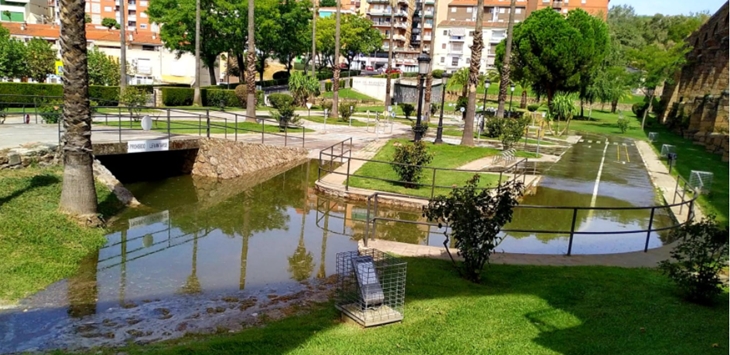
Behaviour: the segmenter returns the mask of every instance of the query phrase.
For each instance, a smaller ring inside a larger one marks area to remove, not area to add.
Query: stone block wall
[[[254,144],[212,138],[201,140],[199,149],[192,168],[192,175],[221,179],[230,179],[266,169],[270,169],[296,162],[302,162],[307,159],[308,153],[306,149],[298,147],[285,147]]]
[[[33,145],[24,147],[0,150],[0,170],[5,169],[17,169],[26,167],[34,163],[41,165],[48,165],[55,164],[57,160],[58,145],[35,144]]]

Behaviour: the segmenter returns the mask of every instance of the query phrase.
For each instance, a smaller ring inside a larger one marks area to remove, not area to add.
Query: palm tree
[[[339,98],[339,92],[340,66],[339,62],[340,50],[340,33],[341,13],[340,15],[341,7],[341,0],[336,0],[336,20],[335,37],[334,60],[333,84],[332,88],[333,92],[333,104],[331,113],[331,117],[338,118]]]
[[[63,138],[63,158],[64,166],[63,185],[59,208],[65,212],[90,219],[94,224],[98,223],[97,208],[97,199],[92,168],[93,160],[91,138],[91,118],[90,103],[88,93],[89,86],[88,77],[84,2],[68,0],[61,0],[60,16],[61,20],[61,34],[60,39],[63,65],[64,69],[63,84],[64,93],[63,120],[65,131]]]
[[[196,12],[195,35],[195,77],[194,90],[193,105],[198,106],[202,106],[202,100],[200,88],[200,23],[201,19],[200,8],[200,0],[196,0]]]
[[[461,145],[470,146],[474,146],[474,137],[473,128],[476,110],[476,93],[479,82],[479,72],[483,46],[483,41],[482,26],[484,7],[484,0],[477,0],[477,7],[476,22],[473,43],[471,49],[471,55],[469,73],[468,100]]]
[[[432,93],[433,76],[432,72],[435,58],[434,59],[435,41],[435,26],[432,26],[431,32],[431,36],[430,47],[428,53],[432,58],[431,62],[429,66],[429,70],[427,75],[425,85],[426,85],[424,97],[424,107],[426,111],[430,112]],[[425,10],[423,15],[421,24],[422,26],[421,33],[422,37],[421,46],[421,53],[424,49],[424,39],[423,39],[425,27]],[[437,19],[438,13],[438,0],[434,1],[434,9],[433,20]],[[442,90],[445,90],[445,86],[444,88],[442,84]]]
[[[390,0],[389,2],[391,10],[390,19],[390,25],[388,53],[388,58],[386,72],[386,83],[385,104],[386,110],[391,103],[391,79],[390,70],[392,69],[393,51],[393,45],[395,13],[395,9],[397,5],[397,0]]]
[[[499,90],[497,117],[502,118],[504,117],[504,108],[507,95],[507,91],[510,84],[510,72],[511,68],[510,66],[511,56],[512,38],[514,19],[516,0],[511,0],[506,42],[505,49],[505,53],[503,61],[503,67],[501,73],[501,78]]]
[[[247,119],[251,120],[256,118],[256,104],[255,100],[256,90],[255,76],[256,72],[255,37],[254,14],[254,0],[248,0],[248,31],[247,35],[248,39],[248,43],[246,63],[247,66],[246,73],[247,97],[246,112]]]
[[[317,278],[322,279],[326,277],[326,259],[325,261],[326,253],[327,242],[328,232],[328,226],[329,214],[325,214],[324,219],[324,223],[321,248],[320,262],[320,266],[318,271],[316,275]]]
[[[312,76],[316,76],[315,58],[316,50],[316,23],[318,12],[318,0],[313,0],[313,6],[312,29],[312,46],[310,58],[311,60]]]
[[[178,290],[179,293],[184,294],[195,294],[200,293],[202,289],[199,278],[197,276],[197,261],[198,239],[198,233],[197,230],[194,234],[192,256],[191,273],[186,280],[185,284]]]

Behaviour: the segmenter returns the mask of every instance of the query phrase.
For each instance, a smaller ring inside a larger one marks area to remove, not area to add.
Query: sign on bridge
[[[170,145],[169,139],[158,139],[154,140],[146,140],[132,141],[128,141],[127,153],[153,152],[158,151],[168,151]]]

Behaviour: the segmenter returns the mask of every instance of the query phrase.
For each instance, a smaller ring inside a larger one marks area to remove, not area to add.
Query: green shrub
[[[311,96],[319,96],[319,83],[316,78],[310,75],[305,75],[300,72],[294,72],[289,79],[289,89],[295,100],[295,105],[304,106]]]
[[[432,102],[431,104],[430,102],[430,112],[432,117],[436,115],[440,108],[440,105],[437,103]]]
[[[331,112],[333,107],[333,101],[331,100],[323,100],[321,105],[323,109],[324,110],[328,110],[326,111]]]
[[[63,95],[63,86],[59,84],[31,83],[0,83],[0,101],[4,102],[10,107],[38,104],[51,100],[61,100]],[[114,106],[118,104],[119,86],[89,86],[89,93],[90,99],[98,102],[103,106]]]
[[[247,102],[247,85],[245,84],[240,84],[235,88],[234,93],[238,100],[239,106],[243,107],[241,108],[246,108]]]
[[[325,90],[326,92],[330,92],[332,91],[333,83],[331,81],[327,81],[326,83],[325,81]]]
[[[162,99],[163,105],[168,106],[188,106],[192,105],[193,101],[194,93],[194,89],[190,88],[161,88],[162,95]]]
[[[62,108],[63,100],[52,100],[44,103],[38,107],[38,111],[44,122],[48,124],[53,124],[58,123],[62,116]]]
[[[306,68],[306,63],[302,62],[294,62],[293,66],[293,70],[294,69],[298,71],[304,71]]]
[[[294,100],[291,95],[278,93],[268,95],[268,100],[272,107],[277,108],[277,109],[281,107],[292,106]]]
[[[216,107],[220,107],[222,102],[224,107],[240,106],[240,102],[235,90],[217,89],[205,89],[206,95],[204,96],[205,100],[203,104],[205,106]]]
[[[643,117],[644,113],[648,107],[648,103],[643,102],[645,103],[636,103],[632,105],[632,111],[636,116],[640,118]]]
[[[399,180],[408,188],[415,188],[419,186],[417,184],[420,179],[423,171],[423,166],[429,164],[433,158],[433,154],[428,151],[427,147],[423,141],[417,141],[417,142],[401,144],[399,143],[394,143],[395,152],[392,160],[391,167],[399,177]]]
[[[503,127],[499,137],[505,150],[511,148],[515,142],[519,141],[523,136],[525,132],[525,129],[529,123],[527,119],[518,118],[520,119],[508,118],[503,119]]]
[[[483,134],[490,138],[498,138],[502,135],[503,131],[504,123],[504,119],[494,117],[496,118],[489,119],[485,121]]]
[[[357,106],[356,102],[344,102],[344,101],[339,103],[338,109],[341,121],[346,122],[350,119],[351,115],[355,112]]]
[[[410,120],[410,116],[412,115],[415,110],[415,108],[413,104],[407,103],[399,103],[398,106],[400,107],[404,114],[406,118]]]
[[[723,290],[723,283],[719,276],[720,271],[728,265],[728,255],[729,235],[727,226],[721,227],[715,220],[713,215],[698,223],[686,224],[674,231],[672,235],[680,241],[670,254],[672,259],[661,261],[659,267],[663,273],[669,276],[682,290],[688,300],[702,304],[710,304]]]
[[[459,112],[462,107],[465,108],[464,112],[462,114],[462,118],[464,117],[466,113],[466,108],[468,104],[468,98],[464,96],[460,96],[457,100],[455,109]]]
[[[527,106],[527,110],[530,112],[536,112],[540,107],[540,105],[538,104],[531,104]]]
[[[438,69],[434,70],[433,69],[432,74],[433,78],[443,78],[444,70]]]
[[[117,86],[89,86],[89,97],[94,100],[98,102],[102,106],[115,106],[119,104],[120,88]]]
[[[451,231],[449,236],[453,238],[460,255],[464,258],[461,268],[462,275],[469,280],[479,283],[484,265],[488,263],[491,254],[504,237],[501,231],[502,227],[512,220],[513,209],[519,202],[524,187],[520,181],[510,181],[503,184],[495,192],[478,187],[479,175],[474,175],[464,187],[452,189],[449,196],[439,196],[429,201],[428,206],[424,208],[424,215],[430,221],[439,223],[439,228],[443,222],[447,221]]]
[[[272,75],[272,79],[277,81],[290,79],[289,78],[290,76],[290,73],[286,71],[277,71]]]
[[[617,124],[621,132],[622,133],[626,133],[629,127],[629,120],[626,119],[622,117],[617,120]]]
[[[140,119],[141,108],[146,105],[147,99],[147,93],[144,91],[136,88],[132,86],[128,86],[120,96],[119,100],[122,105],[126,106],[130,114],[130,117],[136,120]]]

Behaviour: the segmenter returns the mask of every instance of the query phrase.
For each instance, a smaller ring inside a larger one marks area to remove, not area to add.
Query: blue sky
[[[659,13],[667,15],[688,14],[691,12],[698,12],[707,10],[712,16],[727,0],[610,0],[610,6],[627,4],[633,6],[637,13],[641,15],[652,15]]]

